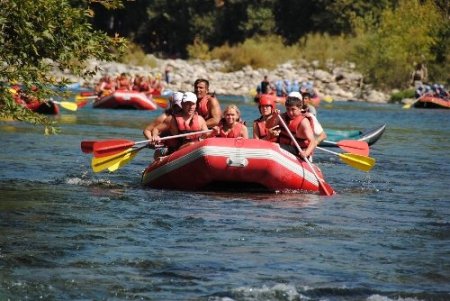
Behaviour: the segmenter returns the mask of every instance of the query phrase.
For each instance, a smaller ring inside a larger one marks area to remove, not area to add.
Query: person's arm
[[[246,126],[244,125],[242,125],[241,130],[241,136],[246,139],[248,139],[248,130]]]
[[[151,139],[152,135],[152,131],[155,127],[164,122],[164,121],[167,117],[168,116],[164,113],[163,113],[155,119],[149,124],[148,124],[146,128],[144,129],[143,134],[147,139]]]
[[[315,149],[316,145],[314,134],[309,121],[307,118],[304,118],[301,123],[297,129],[296,133],[296,137],[306,139],[310,142],[306,150],[303,150],[303,154],[301,154],[305,157],[309,157]]]
[[[208,103],[210,116],[211,116],[206,122],[207,128],[211,128],[219,124],[221,117],[221,110],[220,105],[216,97],[210,97],[210,99]]]
[[[260,139],[260,135],[259,130],[257,123],[258,122],[254,122],[253,125],[253,138],[256,139]]]

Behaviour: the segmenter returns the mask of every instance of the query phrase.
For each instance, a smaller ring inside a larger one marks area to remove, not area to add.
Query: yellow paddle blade
[[[111,166],[108,167],[108,171],[113,172],[119,169],[130,162],[137,154],[137,152],[129,152],[129,153],[123,156],[122,159],[115,164]]]
[[[345,163],[357,169],[367,172],[371,170],[375,164],[375,159],[368,157],[360,155],[348,153],[341,153],[343,154],[339,154],[339,158]]]
[[[73,102],[62,101],[57,103],[61,105],[61,107],[62,107],[68,110],[75,111],[77,111],[78,107],[77,104]]]
[[[408,103],[410,104],[406,104],[401,107],[404,109],[408,109],[412,107],[413,103]]]
[[[94,172],[100,172],[113,166],[119,163],[123,160],[124,160],[128,159],[131,155],[133,150],[134,149],[130,148],[120,153],[105,157],[99,157],[101,158],[93,157],[92,159],[91,166]],[[119,168],[119,167],[115,169],[115,170]]]
[[[332,103],[333,102],[333,98],[329,95],[326,95],[322,100],[328,103]]]

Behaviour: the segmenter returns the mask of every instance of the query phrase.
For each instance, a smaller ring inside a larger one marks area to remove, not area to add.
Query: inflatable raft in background
[[[149,110],[156,110],[157,106],[152,97],[145,94],[141,92],[133,91],[115,91],[108,95],[99,98],[94,101],[93,106],[94,108],[109,109],[126,109]]]

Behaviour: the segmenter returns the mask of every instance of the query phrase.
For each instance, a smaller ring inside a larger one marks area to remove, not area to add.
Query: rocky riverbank
[[[115,75],[123,72],[127,72],[133,75],[138,74],[155,76],[159,74],[164,78],[164,71],[167,66],[171,66],[171,82],[166,85],[167,89],[183,91],[192,90],[195,79],[204,77],[210,81],[210,89],[218,94],[249,95],[261,81],[266,74],[271,82],[287,79],[292,81],[296,80],[300,82],[313,82],[314,86],[322,97],[328,96],[335,100],[354,101],[363,101],[377,103],[384,103],[388,101],[389,95],[379,91],[372,89],[370,85],[364,83],[362,74],[356,71],[354,65],[350,63],[340,66],[330,66],[326,70],[318,68],[318,62],[287,62],[278,66],[274,70],[260,69],[254,69],[249,65],[238,71],[232,72],[223,72],[226,68],[226,63],[216,60],[210,61],[171,59],[165,60],[154,58],[158,66],[154,68],[128,65],[112,62],[106,62],[90,61],[91,66],[98,66],[104,71],[99,73],[89,82],[83,83],[87,86],[93,86],[103,74],[110,74]]]

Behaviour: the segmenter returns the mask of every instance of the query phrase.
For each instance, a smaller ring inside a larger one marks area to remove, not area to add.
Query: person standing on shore
[[[209,93],[209,81],[205,79],[197,79],[194,83],[194,90],[198,100],[196,110],[200,116],[201,116],[205,119],[208,129],[218,125],[221,119],[221,108],[219,102],[213,93]]]
[[[428,79],[428,72],[426,66],[422,63],[418,63],[415,68],[411,75],[411,85],[413,85],[416,89],[424,84]]]

